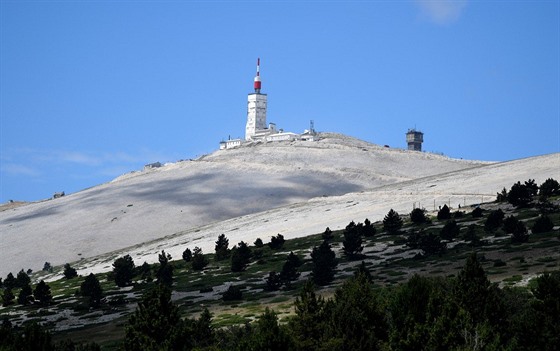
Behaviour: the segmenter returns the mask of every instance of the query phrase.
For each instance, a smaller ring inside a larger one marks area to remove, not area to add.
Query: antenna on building
[[[314,120],[310,120],[310,130],[309,130],[311,134],[314,134],[315,133],[314,126]]]
[[[254,79],[254,89],[256,93],[260,93],[261,88],[260,71],[260,58],[258,58],[257,61],[256,75]]]

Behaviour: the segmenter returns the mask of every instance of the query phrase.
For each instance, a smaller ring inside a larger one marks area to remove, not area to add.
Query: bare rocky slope
[[[108,183],[57,199],[0,211],[0,276],[28,268],[39,270],[46,260],[56,266],[72,261],[82,272],[109,270],[115,257],[129,252],[138,263],[157,261],[157,251],[164,249],[178,259],[185,247],[201,246],[205,252],[212,250],[215,238],[225,232],[232,244],[242,240],[250,243],[257,237],[266,238],[277,233],[292,237],[316,233],[328,226],[336,228],[347,224],[349,220],[379,220],[392,207],[400,211],[409,211],[414,206],[438,206],[443,203],[466,204],[487,200],[504,186],[510,186],[514,181],[535,178],[539,183],[550,177],[558,178],[560,166],[560,153],[502,163],[459,160],[433,154],[385,148],[345,136],[325,133],[318,142],[251,143],[236,149],[217,151],[200,159],[169,164],[159,168],[126,174]]]

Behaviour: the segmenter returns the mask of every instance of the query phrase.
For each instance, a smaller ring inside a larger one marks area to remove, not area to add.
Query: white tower
[[[248,100],[247,119],[245,139],[250,141],[256,135],[258,130],[266,130],[267,95],[259,93],[261,89],[260,70],[260,57],[257,61],[257,71],[254,80],[254,87],[255,93],[248,94]]]

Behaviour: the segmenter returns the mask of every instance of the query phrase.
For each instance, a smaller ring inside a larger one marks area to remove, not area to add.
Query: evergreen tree
[[[312,275],[314,282],[318,285],[326,285],[334,279],[335,269],[338,263],[337,264],[336,256],[334,252],[327,241],[323,241],[323,243],[318,247],[314,247],[312,251],[311,256],[313,263]]]
[[[229,285],[228,289],[223,293],[222,298],[225,301],[230,301],[241,300],[242,298],[242,293],[241,289],[237,286],[231,285]]]
[[[297,279],[300,275],[297,269],[301,265],[301,261],[298,256],[291,251],[284,264],[280,273],[280,277],[282,281],[285,285],[289,286],[291,282]]]
[[[438,212],[437,215],[437,219],[440,220],[447,220],[451,218],[451,215],[449,207],[446,205],[448,204],[444,204]]]
[[[427,233],[423,233],[421,234],[418,246],[423,252],[423,256],[427,256],[435,254],[440,255],[444,252],[446,248],[446,244],[442,243],[439,236],[431,232]]]
[[[76,269],[72,268],[69,263],[66,263],[64,266],[64,270],[63,274],[66,279],[71,279],[78,276]]]
[[[124,287],[130,285],[134,276],[135,270],[135,265],[130,255],[126,255],[115,260],[113,264],[113,274],[116,285],[120,287]]]
[[[529,237],[527,229],[524,223],[520,221],[517,221],[514,228],[512,232],[512,243],[523,243],[528,241]]]
[[[26,305],[32,302],[33,300],[33,292],[31,286],[28,284],[21,288],[17,299],[18,303],[22,305]]]
[[[329,227],[327,227],[323,233],[322,236],[323,240],[324,240],[328,241],[333,239],[333,234]]]
[[[280,249],[283,247],[285,240],[283,235],[279,234],[278,233],[276,237],[272,236],[271,239],[270,243],[268,244],[271,249],[275,250]]]
[[[45,262],[42,270],[47,272],[52,273],[52,269],[53,269],[50,263],[51,262]]]
[[[551,196],[556,195],[560,195],[560,186],[559,182],[551,178],[548,178],[540,185],[539,190],[539,196],[543,199],[545,199]]]
[[[263,239],[257,238],[254,243],[254,246],[257,248],[262,248],[264,245],[263,241],[261,240]]]
[[[504,212],[500,209],[490,212],[485,222],[484,227],[486,232],[494,232],[499,228],[502,226],[504,216]]]
[[[361,256],[360,254],[363,249],[362,242],[362,237],[360,231],[353,221],[348,224],[343,232],[344,239],[343,240],[343,251],[346,256],[350,259],[354,259]]]
[[[251,251],[247,244],[242,241],[237,245],[232,248],[231,257],[231,272],[240,272],[245,270],[247,266],[250,262],[252,255]]]
[[[470,241],[472,246],[476,246],[480,244],[480,238],[477,236],[476,231],[476,225],[472,224],[471,224],[467,227],[467,231],[466,231],[463,236],[464,240]]]
[[[554,225],[551,219],[546,215],[540,215],[531,228],[533,233],[543,233],[547,232],[552,231]]]
[[[372,237],[376,234],[376,230],[373,224],[366,218],[364,222],[363,231],[363,236],[368,237]]]
[[[3,288],[2,301],[2,306],[5,307],[6,307],[14,303],[13,301],[15,298],[11,288],[5,288],[4,290]]]
[[[508,198],[508,193],[505,187],[504,187],[500,193],[497,193],[496,200],[498,202],[506,202]]]
[[[195,270],[199,271],[204,269],[208,264],[208,260],[204,255],[201,248],[197,247],[195,247],[193,251],[193,254],[191,262],[192,269]]]
[[[161,254],[158,255],[159,265],[156,275],[157,280],[158,284],[166,286],[170,288],[173,282],[173,265],[169,262],[171,259],[171,255],[167,254],[162,250]]]
[[[474,218],[479,218],[483,216],[483,211],[481,207],[477,207],[471,212],[471,216]]]
[[[23,269],[19,271],[16,277],[15,287],[20,288],[22,288],[30,284],[31,283],[31,279],[29,278],[28,274],[25,273]]]
[[[178,308],[171,302],[171,291],[167,286],[160,284],[146,292],[134,313],[129,319],[126,328],[124,346],[125,350],[144,350],[149,351],[154,350],[166,350],[173,349],[171,346],[178,343],[178,339],[182,334],[182,325]]]
[[[80,287],[80,295],[89,298],[89,306],[94,308],[99,306],[101,304],[101,300],[103,296],[102,288],[96,276],[91,272],[83,281]]]
[[[222,235],[219,235],[218,239],[215,243],[215,259],[216,261],[220,261],[229,258],[230,250],[228,249],[229,241],[226,237],[225,234],[220,234]]]
[[[441,230],[440,233],[441,238],[445,240],[452,240],[456,237],[457,237],[460,231],[460,229],[455,220],[449,220],[444,226]]]
[[[152,273],[151,266],[146,262],[145,261],[142,265],[137,268],[137,273],[143,281],[147,282],[151,282],[152,280]]]
[[[252,350],[283,351],[291,349],[291,340],[284,327],[279,324],[276,313],[267,307],[262,315],[258,319],[256,323],[254,332],[251,339]]]
[[[513,184],[508,194],[507,199],[509,203],[517,207],[524,207],[528,205],[532,200],[534,189],[530,183],[528,186],[528,183],[522,184],[518,181],[517,183]]]
[[[290,322],[290,326],[296,343],[296,350],[303,350],[310,351],[319,350],[323,340],[326,327],[325,302],[323,298],[315,294],[315,289],[312,281],[307,281],[303,287],[301,292],[294,302],[295,316]]]
[[[503,220],[503,224],[502,228],[503,230],[506,234],[513,233],[514,229],[515,231],[516,226],[519,221],[515,216],[510,215]]]
[[[388,339],[388,328],[380,298],[375,292],[371,283],[366,276],[361,274],[351,278],[344,282],[341,288],[337,289],[330,314],[329,323],[327,330],[330,339],[327,345],[332,349],[360,351],[381,350],[385,349],[385,343]]]
[[[187,248],[183,251],[182,256],[183,260],[188,263],[189,262],[191,262],[192,258],[192,251],[188,248]]]
[[[425,213],[427,211],[424,209],[418,208],[414,208],[411,212],[410,214],[410,218],[413,223],[416,224],[422,224],[426,222],[427,220]]]
[[[282,285],[282,280],[280,274],[278,274],[274,271],[270,271],[268,276],[265,280],[265,286],[264,290],[269,291],[275,291],[279,290]]]
[[[5,288],[10,289],[16,288],[17,285],[16,280],[12,273],[10,272],[5,279],[3,284]]]
[[[454,290],[454,295],[456,300],[463,309],[469,313],[474,323],[479,323],[484,321],[485,311],[489,295],[490,283],[483,268],[478,259],[477,254],[473,252],[468,258],[465,265],[458,275]]]
[[[395,235],[393,234],[398,234],[399,230],[402,228],[403,222],[401,218],[397,212],[392,209],[390,209],[390,210],[386,216],[384,217],[383,222],[384,229],[390,234]]]
[[[48,305],[52,302],[52,297],[51,293],[50,286],[47,284],[42,280],[36,285],[34,292],[34,296],[35,300],[39,302],[42,305]]]

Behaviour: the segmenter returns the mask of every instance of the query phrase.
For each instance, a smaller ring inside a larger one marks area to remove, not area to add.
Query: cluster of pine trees
[[[129,350],[399,350],[554,350],[560,343],[560,272],[547,273],[540,276],[531,290],[499,287],[489,281],[474,252],[458,276],[450,278],[413,277],[407,282],[394,287],[378,287],[362,265],[353,277],[345,281],[330,299],[317,295],[311,280],[305,284],[294,304],[295,314],[280,322],[275,312],[268,309],[251,324],[223,329],[213,328],[211,314],[206,310],[196,319],[180,319],[177,307],[171,302],[169,289],[161,285],[148,292],[127,324],[124,348]]]

